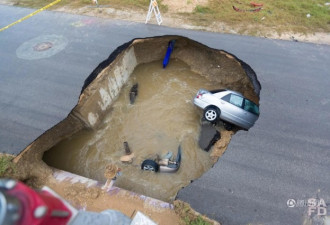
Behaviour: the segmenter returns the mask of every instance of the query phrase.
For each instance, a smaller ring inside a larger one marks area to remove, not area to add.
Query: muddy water
[[[162,69],[162,61],[157,61],[137,66],[127,84],[122,90],[111,111],[100,128],[96,131],[84,130],[64,141],[45,153],[44,160],[48,165],[75,173],[104,182],[104,169],[107,164],[114,163],[120,167],[122,172],[116,181],[116,186],[163,200],[170,201],[174,199],[178,190],[187,185],[193,180],[199,177],[213,165],[209,153],[200,149],[198,145],[198,138],[200,126],[201,111],[193,105],[192,99],[199,88],[212,89],[222,88],[222,87],[191,71],[188,65],[179,60],[172,60],[166,69]],[[140,170],[142,160],[149,158],[155,158],[156,154],[164,155],[171,150],[175,156],[180,143],[182,147],[182,163],[178,172],[169,174],[149,172]],[[124,155],[123,141],[127,141],[135,157],[132,164],[125,164],[120,162],[120,157]],[[134,104],[130,105],[129,90],[135,83],[139,83],[138,95]]]

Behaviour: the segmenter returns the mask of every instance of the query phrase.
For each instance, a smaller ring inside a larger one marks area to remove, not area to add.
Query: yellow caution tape
[[[0,29],[0,32],[5,30],[12,26],[13,26],[29,18],[46,9],[60,2],[62,0],[57,0],[44,7],[39,9],[32,13],[12,23]]]

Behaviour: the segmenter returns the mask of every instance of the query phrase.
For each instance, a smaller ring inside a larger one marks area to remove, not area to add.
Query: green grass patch
[[[301,31],[305,30],[318,31],[322,30],[328,32],[330,31],[330,7],[325,5],[323,0],[278,0],[256,1],[264,4],[259,12],[253,12],[247,11],[255,8],[250,5],[250,0],[233,1],[223,0],[209,0],[208,7],[214,11],[215,19],[234,25],[242,26],[251,25],[261,25],[272,28],[275,27],[281,31]],[[233,8],[233,6],[246,11],[244,12],[236,12]],[[306,16],[310,13],[310,17]]]
[[[14,163],[12,162],[13,156],[4,155],[0,155],[0,177],[2,177],[6,176],[6,175],[9,169],[10,170],[14,170]]]
[[[212,13],[212,10],[210,8],[198,5],[197,5],[194,10],[195,13],[205,14],[208,13]]]
[[[187,217],[186,216],[185,221],[186,225],[210,225],[212,224],[206,221],[200,216],[198,216],[198,217],[192,220]]]

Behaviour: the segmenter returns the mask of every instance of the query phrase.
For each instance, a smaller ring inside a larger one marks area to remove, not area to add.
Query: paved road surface
[[[187,201],[197,210],[214,218],[226,224],[302,224],[302,213],[306,212],[307,207],[293,208],[288,208],[286,204],[288,199],[303,200],[316,197],[323,198],[330,206],[330,64],[330,46],[326,46],[280,41],[258,40],[258,44],[251,39],[238,44],[241,48],[224,47],[249,63],[255,70],[262,85],[261,98],[261,115],[255,126],[248,132],[241,131],[233,137],[225,154],[213,168],[196,181],[179,193],[179,199]]]
[[[225,224],[301,224],[306,207],[287,208],[287,199],[305,200],[317,196],[324,199],[330,206],[330,110],[330,46],[264,39],[169,28],[155,25],[149,25],[79,16],[53,12],[43,12],[5,31],[0,33],[0,151],[16,154],[44,132],[66,117],[77,102],[84,80],[99,63],[106,58],[118,46],[134,38],[170,34],[183,35],[214,48],[223,49],[234,54],[247,63],[255,70],[262,85],[261,98],[261,115],[256,125],[248,132],[240,132],[234,136],[225,154],[212,169],[179,193],[178,198],[188,202],[199,211]],[[31,40],[46,35],[57,35],[67,40],[67,45],[62,51],[48,58],[30,60],[18,58],[16,52],[21,45]],[[28,14],[31,10],[0,5],[0,28]]]

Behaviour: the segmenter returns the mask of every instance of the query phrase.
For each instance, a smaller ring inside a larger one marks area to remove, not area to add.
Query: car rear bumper
[[[193,99],[193,103],[197,106],[203,109],[205,109],[209,104],[206,102],[196,97]]]

